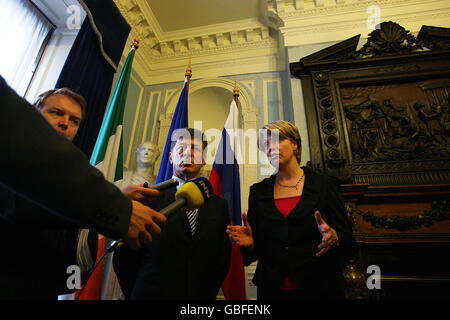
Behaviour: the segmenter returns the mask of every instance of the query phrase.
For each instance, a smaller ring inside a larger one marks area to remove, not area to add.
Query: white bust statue
[[[124,172],[124,176],[122,180],[118,181],[116,184],[120,189],[128,185],[132,184],[136,184],[141,185],[145,182],[148,182],[149,185],[153,185],[156,180],[156,176],[153,175],[154,164],[155,164],[160,155],[160,151],[158,146],[148,141],[144,141],[136,150],[137,166],[137,171],[128,171]]]

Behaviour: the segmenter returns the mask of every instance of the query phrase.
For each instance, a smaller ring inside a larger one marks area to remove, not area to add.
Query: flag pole
[[[133,40],[131,46],[130,44],[131,50],[137,50],[139,47],[140,40],[139,40],[141,28],[141,24],[139,24],[137,28],[136,34]]]
[[[233,92],[234,99],[237,107],[238,107],[238,106],[239,90],[237,85],[237,81],[235,77],[235,86]]]
[[[185,77],[187,78],[187,96],[189,92],[190,77],[191,78],[192,76],[191,59],[191,56],[190,55],[189,60],[188,66],[185,73]]]
[[[108,296],[111,299],[119,298],[118,292],[116,288],[119,288],[118,283],[117,277],[114,272],[113,268],[112,255],[109,255],[104,259],[102,276],[101,293],[100,299],[103,300]],[[132,56],[130,68],[132,68],[132,62],[135,54],[139,47],[140,39],[141,28],[141,24],[138,24],[135,36],[130,46],[129,56],[132,52]],[[106,238],[104,244],[104,250],[111,245],[112,239]],[[123,174],[123,167],[121,170],[121,177]],[[128,91],[128,87],[126,87],[126,92]],[[122,152],[120,147],[119,152]],[[122,122],[123,120],[123,114],[122,116]]]
[[[189,57],[189,63],[185,73],[185,77],[179,99],[174,112],[169,129],[167,133],[167,138],[164,149],[163,153],[161,155],[161,160],[157,178],[156,183],[159,183],[171,178],[173,174],[173,167],[170,161],[170,152],[172,133],[176,130],[182,128],[187,128],[189,123],[188,120],[188,94],[190,79],[192,75],[191,61],[191,57]],[[166,130],[164,127],[160,130]]]
[[[113,298],[118,298],[116,288],[118,288],[118,281],[113,270],[113,274],[111,274],[111,270],[113,269],[112,264],[112,255],[110,255],[104,259],[103,272],[102,276],[101,295],[100,299],[104,300],[106,296],[113,296]],[[130,46],[130,50],[129,54],[133,52],[133,58],[136,51],[138,50],[140,42],[141,25],[140,23],[137,27],[136,33],[134,37]],[[109,246],[112,240],[110,239],[105,239],[104,246],[104,251]],[[116,295],[115,297],[112,295]],[[122,173],[123,175],[123,168]]]
[[[131,48],[114,89],[107,108],[92,156],[90,160],[91,165],[95,166],[100,169],[108,181],[113,182],[122,179],[123,173],[123,140],[122,135],[123,121],[123,117],[134,55],[139,46],[139,40],[141,27],[139,24],[136,34],[131,44]],[[92,270],[91,276],[80,290],[76,292],[75,300],[84,299],[104,300],[106,295],[111,296],[117,293],[114,288],[118,288],[114,274],[115,273],[111,273],[112,267],[112,255],[105,256],[105,250],[109,245],[111,240],[101,236],[99,239],[97,259],[99,259],[95,265],[98,269]]]

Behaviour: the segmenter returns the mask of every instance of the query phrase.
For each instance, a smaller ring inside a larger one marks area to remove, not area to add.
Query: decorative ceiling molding
[[[446,0],[340,0],[333,1],[295,0],[280,1],[276,0],[266,0],[268,4],[268,9],[278,15],[285,25],[280,30],[284,38],[284,44],[288,47],[324,42],[343,40],[359,32],[364,37],[373,30],[368,28],[367,22],[374,13],[373,8],[379,8],[380,22],[392,20],[403,24],[412,32],[418,32],[421,26],[425,24],[437,25],[443,27],[450,27],[450,2]]]
[[[265,26],[257,19],[247,19],[226,23],[217,24],[168,32],[162,30],[152,10],[147,1],[125,0],[114,0],[116,5],[133,29],[129,36],[128,42],[131,43],[136,33],[137,25],[141,24],[140,45],[135,58],[136,69],[146,84],[155,84],[165,82],[181,81],[180,76],[183,76],[190,56],[192,59],[192,66],[194,70],[194,77],[199,77],[205,75],[211,76],[211,69],[217,73],[213,76],[222,76],[232,74],[240,74],[250,72],[267,72],[285,70],[285,61],[280,62],[276,61],[284,58],[284,54],[279,54],[279,46],[278,33]],[[125,49],[124,56],[129,51]]]
[[[368,28],[367,22],[372,13],[368,10],[372,5],[380,9],[380,21],[394,21],[400,23],[413,33],[418,31],[422,25],[434,25],[442,27],[450,27],[450,1],[444,0],[261,0],[260,16],[231,22],[206,25],[200,27],[164,32],[150,6],[149,1],[138,0],[113,0],[133,29],[127,43],[131,43],[136,33],[137,25],[141,25],[140,46],[135,57],[135,69],[147,85],[168,82],[182,81],[189,57],[192,57],[192,63],[194,78],[238,74],[280,71],[286,69],[285,47],[291,47],[326,42],[340,41],[359,33],[365,38],[372,30]],[[127,47],[123,55],[129,54]]]
[[[252,73],[258,73],[262,70],[277,71],[286,69],[285,63],[281,61],[278,54],[277,47],[262,51],[257,54],[250,55],[247,57],[241,55],[241,50],[231,53],[229,51],[219,55],[206,57],[192,56],[193,79],[201,79],[207,77],[214,77]],[[134,65],[136,70],[140,70],[141,77],[147,85],[180,81],[183,81],[185,72],[189,58],[188,56],[176,59],[163,59],[156,63],[148,64],[146,60],[142,61],[142,56],[136,55]]]

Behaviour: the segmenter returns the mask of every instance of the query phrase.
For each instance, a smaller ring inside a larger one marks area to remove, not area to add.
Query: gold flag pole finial
[[[185,77],[187,77],[187,95],[189,91],[190,78],[192,77],[192,75],[191,60],[191,56],[190,55],[189,60],[188,66],[186,70]]]
[[[233,96],[235,97],[239,97],[239,90],[237,85],[237,81],[235,77],[235,86],[233,92]]]
[[[237,81],[235,77],[235,86],[233,92],[234,99],[236,103],[236,106],[238,106],[239,90],[237,85]]]
[[[139,40],[141,29],[141,24],[139,24],[137,28],[136,34],[132,42],[131,47],[133,49],[137,50],[139,48],[139,44],[140,40]]]
[[[189,78],[188,81],[192,76],[191,60],[191,56],[190,55],[189,60],[188,66],[186,70],[185,76]]]

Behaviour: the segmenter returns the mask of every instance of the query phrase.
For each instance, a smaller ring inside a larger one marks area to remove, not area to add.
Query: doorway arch
[[[233,91],[235,87],[235,81],[225,78],[206,78],[190,82],[189,91],[188,104],[189,108],[196,107],[191,102],[190,97],[194,96],[203,92],[226,98],[226,92],[229,93],[228,99],[224,101],[225,109],[225,119],[228,115],[229,107],[233,97]],[[238,103],[240,122],[244,131],[253,130],[258,131],[257,110],[254,105],[254,100],[250,92],[244,86],[237,84],[240,92]],[[258,164],[251,164],[245,161],[243,168],[242,187],[241,198],[242,210],[247,211],[247,201],[250,186],[258,181]],[[178,100],[177,98],[172,98],[165,107],[166,112],[160,116],[159,121],[160,131],[159,129],[158,143],[160,150],[164,149],[171,122]],[[205,172],[211,171],[211,165],[206,165]],[[181,89],[172,97],[180,97]],[[223,130],[224,120],[219,130]],[[221,114],[224,110],[220,110]],[[191,121],[188,123],[191,125]]]

